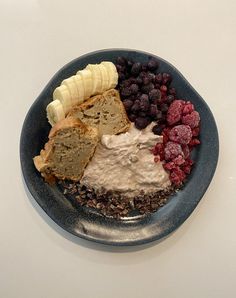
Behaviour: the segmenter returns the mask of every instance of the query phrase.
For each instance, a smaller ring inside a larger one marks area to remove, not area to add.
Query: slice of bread
[[[99,133],[100,137],[105,134],[116,134],[127,131],[130,127],[130,123],[123,105],[120,99],[119,92],[114,89],[110,89],[102,94],[92,97],[82,104],[76,106],[69,111],[68,116],[70,117],[74,117],[81,120],[81,121],[90,126],[97,128]]]
[[[56,124],[51,130],[49,134],[49,140],[45,145],[44,149],[41,150],[40,155],[34,157],[33,159],[35,166],[44,178],[47,182],[52,182],[54,176],[59,179],[66,179],[74,181],[79,181],[87,164],[92,157],[99,140],[97,129],[86,125],[78,119],[67,117]]]

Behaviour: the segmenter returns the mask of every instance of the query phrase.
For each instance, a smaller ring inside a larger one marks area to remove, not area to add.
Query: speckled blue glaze
[[[28,188],[33,197],[46,213],[61,227],[71,233],[79,237],[106,244],[121,246],[142,244],[162,238],[166,236],[179,227],[191,214],[203,196],[211,181],[215,171],[218,159],[219,147],[217,128],[214,118],[209,108],[206,103],[176,68],[166,61],[161,58],[151,54],[135,50],[121,49],[107,49],[90,53],[82,56],[68,63],[55,74],[35,101],[28,112],[23,125],[20,143],[20,157],[22,170],[25,181]],[[157,58],[160,62],[159,70],[171,73],[173,77],[173,85],[177,90],[178,97],[190,100],[194,103],[196,110],[200,113],[201,119],[201,135],[200,137],[202,144],[195,149],[194,156],[196,163],[187,181],[182,190],[178,191],[175,195],[171,196],[167,204],[156,212],[150,215],[117,220],[104,217],[95,211],[87,208],[75,209],[59,190],[56,186],[51,186],[45,183],[35,168],[32,159],[36,155],[38,155],[47,139],[48,134],[50,127],[47,121],[45,111],[47,104],[51,101],[53,90],[60,84],[62,80],[74,74],[78,69],[82,69],[89,63],[98,63],[104,60],[114,61],[117,56],[123,56],[131,58],[135,61],[146,62],[150,56]]]

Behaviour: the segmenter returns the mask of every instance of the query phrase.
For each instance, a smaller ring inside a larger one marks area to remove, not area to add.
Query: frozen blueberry
[[[158,110],[157,115],[156,116],[157,120],[163,120],[163,122],[165,122],[165,118],[164,120],[162,112]]]
[[[173,102],[174,98],[174,96],[172,95],[168,95],[166,99],[166,103],[169,104],[171,104]]]
[[[137,95],[132,94],[132,95],[127,98],[131,100],[134,101],[137,99]]]
[[[130,80],[128,79],[124,80],[120,85],[121,85],[121,88],[129,87],[131,84]]]
[[[119,81],[123,81],[125,78],[125,74],[122,72],[118,72],[118,75]]]
[[[116,65],[116,68],[118,72],[123,72],[124,73],[126,69],[125,70],[125,66],[119,65],[120,64]]]
[[[153,99],[155,100],[151,100],[152,104],[157,105],[159,105],[161,101],[161,99]]]
[[[141,72],[142,66],[140,62],[135,62],[137,63],[134,63],[131,69],[131,75],[132,73],[135,77],[136,76]]]
[[[162,82],[162,75],[163,74],[159,73],[155,76],[155,79],[156,83],[161,84]]]
[[[146,118],[142,117],[137,117],[135,121],[135,124],[136,128],[141,129],[142,129],[146,128],[149,123],[150,123],[149,119],[145,117]]]
[[[141,85],[143,81],[142,78],[143,77],[138,76],[136,79],[136,83],[140,85]]]
[[[145,75],[147,76],[143,77],[143,84],[146,85],[150,83],[151,81],[149,77],[150,76]]]
[[[139,75],[139,77],[143,79],[145,76],[146,78],[146,72],[145,71],[141,71]]]
[[[116,63],[117,64],[122,66],[126,66],[127,61],[126,58],[119,56],[118,58],[117,56]]]
[[[168,73],[163,73],[162,76],[162,84],[164,84],[165,85],[170,83],[172,79],[171,75]]]
[[[147,116],[146,112],[140,111],[139,110],[138,116],[142,117],[146,117]]]
[[[140,98],[140,110],[144,112],[148,111],[149,109],[149,105],[150,107],[148,96],[145,94],[143,94]]]
[[[140,100],[144,100],[145,101],[149,100],[149,98],[147,94],[141,94],[140,96]]]
[[[166,112],[167,112],[169,107],[168,106],[167,104],[163,103],[161,106],[161,111],[165,113]]]
[[[154,99],[159,99],[161,96],[161,92],[157,89],[153,88],[155,89],[152,89],[149,93],[149,97],[151,101],[156,100]]]
[[[154,87],[153,83],[150,83],[146,85],[143,85],[141,89],[143,93],[144,93],[148,94],[153,88],[154,90]]]
[[[145,61],[142,65],[142,69],[143,71],[147,71],[148,67],[147,65],[149,64],[146,62]]]
[[[131,83],[130,88],[132,94],[137,94],[139,90],[139,86],[136,84],[132,84]]]
[[[176,94],[176,89],[174,87],[170,87],[172,88],[169,88],[169,94],[175,96]]]
[[[155,125],[154,127],[153,125],[152,132],[156,135],[161,135],[163,129],[162,128],[160,125]]]
[[[129,99],[125,99],[123,102],[123,104],[127,112],[132,106],[133,104],[133,101]]]
[[[135,101],[132,107],[131,108],[131,112],[136,113],[140,110],[140,104],[139,100],[135,100]]]
[[[158,117],[157,116],[158,110],[156,105],[152,104],[151,103],[149,110],[149,115],[154,118]]]
[[[155,81],[155,74],[151,72],[148,72],[147,75],[152,83],[153,82]]]
[[[134,122],[137,116],[136,115],[131,113],[131,114],[128,115],[129,120],[132,122]]]
[[[159,65],[157,60],[153,58],[152,58],[148,61],[147,68],[152,71],[153,71],[157,69]]]
[[[126,97],[130,96],[132,92],[131,91],[129,87],[124,87],[126,88],[122,88],[121,91],[121,95],[122,97]]]
[[[130,69],[131,70],[134,63],[131,59],[129,60],[127,60],[127,65],[129,70]]]

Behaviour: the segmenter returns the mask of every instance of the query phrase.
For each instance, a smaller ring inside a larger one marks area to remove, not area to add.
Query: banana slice
[[[84,99],[86,99],[90,97],[92,93],[93,87],[92,75],[91,71],[87,69],[84,69],[79,71],[76,73],[80,76],[83,82],[84,90]]]
[[[92,95],[96,95],[102,92],[102,81],[100,69],[98,64],[88,64],[86,67],[86,69],[90,70],[92,74],[93,87],[92,94]]]
[[[107,70],[109,79],[109,85],[108,89],[115,88],[117,86],[118,82],[118,73],[116,69],[116,67],[112,62],[108,61],[103,61],[101,64],[105,66]]]
[[[103,64],[99,64],[99,67],[102,79],[102,83],[101,92],[103,92],[109,89],[109,80],[108,73],[106,68]]]
[[[56,100],[54,100],[48,104],[46,109],[47,115],[48,120],[49,122],[52,126],[54,125],[59,121],[65,118],[65,115],[62,104],[61,103],[57,98]]]
[[[75,82],[73,78],[73,77],[74,76],[70,77],[62,81],[61,85],[65,85],[68,89],[69,90],[73,106],[74,105],[78,104],[78,99],[79,97],[77,89]]]
[[[58,99],[61,103],[63,107],[64,113],[67,114],[69,110],[70,110],[73,105],[73,104],[70,93],[67,87],[68,86],[62,85],[61,86],[56,88],[53,93],[53,100],[54,100]]]
[[[83,81],[80,75],[74,75],[73,78],[77,89],[78,95],[78,104],[82,103],[84,100],[84,88]]]

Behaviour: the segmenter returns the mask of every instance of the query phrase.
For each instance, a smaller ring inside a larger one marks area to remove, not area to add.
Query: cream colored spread
[[[151,130],[153,126],[152,122],[145,130],[139,130],[132,124],[128,132],[118,135],[103,135],[100,142],[97,147],[94,155],[84,172],[81,183],[98,191],[105,190],[119,191],[126,196],[131,197],[136,196],[142,190],[146,193],[150,193],[167,188],[171,184],[168,173],[164,169],[161,162],[154,163],[154,157],[150,150],[154,147],[157,142],[162,142],[162,136],[154,135]]]

